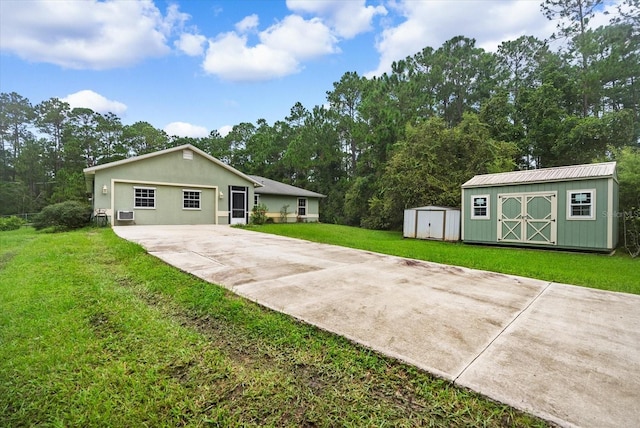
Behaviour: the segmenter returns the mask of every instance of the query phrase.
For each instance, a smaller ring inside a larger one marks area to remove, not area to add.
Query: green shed
[[[462,240],[467,243],[492,244],[598,251],[612,251],[616,248],[618,235],[618,182],[615,162],[599,163],[481,175],[477,175],[462,185]]]

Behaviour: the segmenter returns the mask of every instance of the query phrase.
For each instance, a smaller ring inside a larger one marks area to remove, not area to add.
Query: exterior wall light
[[[107,194],[108,193],[108,189],[107,185],[103,185],[102,189],[102,193],[105,194]]]
[[[219,193],[219,199],[223,199],[224,198],[224,194],[221,190]]]

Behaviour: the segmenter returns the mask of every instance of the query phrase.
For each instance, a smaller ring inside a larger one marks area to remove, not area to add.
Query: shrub
[[[20,218],[15,216],[0,218],[0,231],[5,231],[16,230],[26,224],[24,220]]]
[[[261,203],[254,206],[251,213],[250,220],[252,224],[262,225],[266,222],[268,217],[266,216],[267,208],[266,204]]]
[[[68,230],[81,228],[89,224],[91,215],[91,207],[76,201],[66,201],[45,207],[34,219],[33,225],[37,230],[52,227],[56,230]]]

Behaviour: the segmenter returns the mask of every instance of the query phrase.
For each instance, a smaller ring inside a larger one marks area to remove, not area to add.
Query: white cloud
[[[351,38],[363,32],[372,30],[372,19],[377,15],[387,15],[387,10],[382,6],[366,6],[366,0],[352,0],[348,1],[340,0],[316,0],[312,1],[304,0],[287,0],[287,7],[291,10],[298,13],[303,13],[316,15],[324,20],[333,30],[339,36],[345,38]]]
[[[317,18],[307,20],[291,14],[258,34],[259,44],[249,45],[248,36],[244,33],[230,32],[219,35],[216,39],[209,40],[206,56],[202,65],[205,71],[227,80],[240,81],[259,81],[282,77],[300,71],[302,61],[337,52],[336,39],[328,28]],[[257,17],[249,20],[245,19],[236,27],[245,31],[257,25]]]
[[[135,64],[147,58],[163,56],[170,52],[166,39],[175,27],[183,24],[189,16],[179,12],[177,6],[170,6],[165,18],[151,0],[131,1],[98,0],[66,1],[33,0],[29,1],[3,1],[0,25],[0,50],[12,53],[27,61],[52,63],[63,67],[77,69],[107,69]]]
[[[68,95],[60,100],[66,102],[73,108],[88,108],[100,114],[112,113],[118,115],[122,115],[127,109],[126,105],[118,101],[110,100],[103,96],[91,90],[84,90]]]
[[[233,126],[231,125],[224,125],[218,129],[218,133],[223,137],[224,137],[230,133],[233,129]]]
[[[245,33],[253,30],[257,28],[259,23],[258,15],[254,14],[246,17],[235,25],[236,30],[241,33]]]
[[[306,20],[296,15],[290,15],[280,22],[270,27],[259,35],[262,43],[272,49],[287,52],[297,59],[304,59],[316,57],[337,52],[336,43],[338,42],[329,29],[317,18]]]
[[[199,126],[184,122],[178,122],[172,122],[165,126],[163,130],[170,136],[184,137],[199,138],[203,138],[209,136],[209,131],[205,127]]]
[[[380,55],[378,67],[366,76],[378,75],[390,71],[391,63],[415,54],[428,45],[436,49],[444,42],[458,35],[476,38],[477,46],[489,51],[495,51],[498,45],[510,37],[514,39],[522,35],[531,35],[544,39],[552,33],[555,24],[547,20],[540,11],[539,2],[528,0],[455,1],[435,0],[424,2],[402,0],[395,4],[397,13],[405,19],[397,25],[385,28],[379,37],[376,47]]]
[[[210,41],[202,68],[208,73],[216,75],[226,80],[239,81],[258,81],[281,77],[297,72],[299,68],[299,63],[292,55],[287,52],[273,49],[263,44],[252,47],[248,46],[246,36],[240,36],[235,33],[231,32],[220,36],[217,40]]]
[[[197,34],[183,33],[178,40],[173,43],[180,51],[190,56],[201,56],[204,52],[204,45],[206,41],[206,37],[202,35]]]

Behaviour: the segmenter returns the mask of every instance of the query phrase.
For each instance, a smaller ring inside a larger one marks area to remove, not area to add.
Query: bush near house
[[[0,231],[5,231],[16,230],[26,224],[24,220],[20,218],[15,216],[0,218]]]
[[[75,201],[66,201],[45,207],[34,219],[33,225],[38,230],[50,227],[58,231],[78,229],[88,225],[91,218],[91,209],[88,205]]]
[[[254,206],[250,218],[250,222],[253,224],[261,225],[266,223],[267,219],[267,206],[262,203]]]

